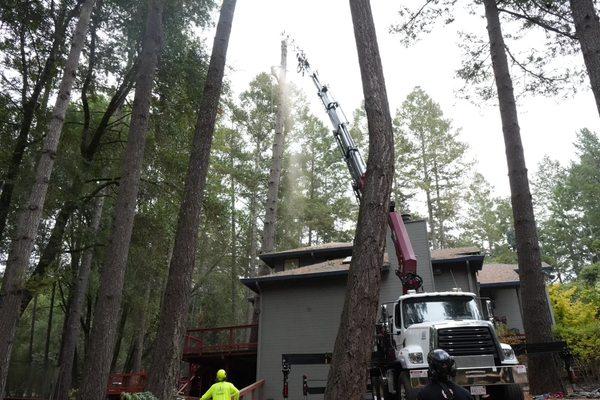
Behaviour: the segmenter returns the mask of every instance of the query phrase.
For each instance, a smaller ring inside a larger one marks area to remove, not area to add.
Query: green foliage
[[[428,212],[431,240],[434,248],[446,247],[450,240],[450,231],[456,224],[460,196],[462,192],[468,164],[466,157],[467,145],[459,140],[459,130],[452,127],[451,121],[445,118],[439,104],[435,103],[421,88],[417,87],[407,97],[398,111],[394,120],[396,148],[396,174],[400,182],[396,186],[404,198],[410,198],[415,192],[424,194]]]
[[[494,188],[481,174],[476,173],[465,196],[466,208],[461,225],[461,238],[472,245],[476,245],[486,252],[493,261],[504,263],[515,262],[516,258],[510,238],[514,236],[512,213],[509,199],[501,198],[493,195]]]
[[[577,281],[567,285],[552,285],[549,289],[550,297],[554,311],[556,323],[556,333],[567,342],[570,349],[583,361],[597,363],[600,359],[600,284],[590,285],[583,281]]]
[[[584,266],[596,261],[600,252],[600,244],[598,233],[600,229],[600,208],[597,200],[600,195],[600,141],[597,134],[586,129],[579,132],[576,144],[579,158],[566,168],[546,157],[540,164],[532,186],[538,221],[540,241],[544,260],[555,267],[562,277],[571,279],[577,276]]]

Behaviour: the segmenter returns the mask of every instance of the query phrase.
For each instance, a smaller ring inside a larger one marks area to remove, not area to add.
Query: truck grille
[[[437,331],[438,341],[438,347],[447,351],[450,355],[457,356],[480,355],[492,355],[497,356],[497,348],[492,333],[488,327],[458,327],[456,328],[450,328],[440,329]]]

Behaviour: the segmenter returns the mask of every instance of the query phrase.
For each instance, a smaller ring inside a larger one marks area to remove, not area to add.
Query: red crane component
[[[298,71],[309,75],[317,89],[317,93],[323,104],[334,128],[333,133],[353,180],[353,189],[359,201],[365,184],[366,167],[359,150],[350,134],[346,117],[339,105],[332,97],[327,87],[321,84],[316,73],[312,69],[303,51],[299,51],[297,55],[298,61]],[[422,278],[417,275],[417,262],[407,230],[401,217],[394,210],[394,203],[391,202],[388,222],[399,266],[396,275],[401,279],[404,293],[411,289],[418,290],[422,285]]]

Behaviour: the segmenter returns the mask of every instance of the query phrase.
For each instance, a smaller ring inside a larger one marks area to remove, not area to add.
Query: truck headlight
[[[502,348],[505,359],[511,359],[515,358],[515,354],[512,348]]]
[[[423,353],[421,352],[415,352],[407,354],[409,355],[409,359],[412,364],[422,364],[423,362]]]

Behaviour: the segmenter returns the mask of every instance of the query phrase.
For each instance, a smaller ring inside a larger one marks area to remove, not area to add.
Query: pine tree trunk
[[[281,172],[282,161],[284,149],[285,135],[284,131],[286,112],[286,76],[287,54],[287,43],[285,39],[281,43],[281,60],[278,89],[276,121],[273,145],[272,150],[272,160],[268,184],[267,197],[265,207],[265,216],[261,252],[266,253],[273,251],[275,247],[278,200]],[[261,275],[268,273],[268,268],[263,267]]]
[[[74,368],[73,367],[75,352],[80,330],[80,321],[82,314],[89,282],[94,251],[94,248],[88,248],[83,255],[81,265],[73,286],[71,299],[64,326],[64,330],[62,336],[61,349],[58,361],[58,376],[53,395],[52,400],[68,400],[68,393],[71,388]],[[100,225],[104,201],[104,193],[102,192],[95,200],[92,214],[92,218],[89,229],[90,237],[96,238],[100,230]]]
[[[235,207],[235,191],[234,168],[235,167],[234,160],[234,151],[231,147],[229,156],[230,168],[230,216],[231,256],[231,268],[230,272],[231,286],[231,310],[232,324],[234,325],[237,321],[236,317],[237,301],[237,277],[236,254],[236,231],[235,218],[236,214]],[[236,139],[234,136],[235,131],[231,130],[230,141],[232,148]]]
[[[137,316],[136,327],[136,335],[134,340],[134,344],[132,358],[132,372],[138,372],[142,371],[142,361],[144,349],[147,319],[148,305],[152,287],[152,281],[148,280],[145,286],[142,308]]]
[[[11,156],[10,162],[2,179],[4,183],[0,197],[0,239],[4,233],[12,199],[14,188],[20,169],[22,160],[27,146],[28,140],[35,115],[36,107],[43,89],[53,82],[53,77],[55,64],[59,54],[60,48],[64,41],[65,33],[71,19],[66,13],[66,1],[58,17],[52,44],[42,70],[28,100],[23,103],[23,115],[21,121],[17,138]],[[47,97],[42,98],[42,104],[47,101]]]
[[[287,45],[286,39],[281,41],[281,48],[280,71],[278,83],[278,89],[276,121],[275,131],[272,152],[272,159],[267,190],[267,196],[265,204],[265,214],[261,248],[261,253],[265,253],[272,252],[275,248],[277,221],[277,214],[282,163],[285,141],[285,119],[287,114],[286,107],[287,94],[286,89]],[[252,324],[258,324],[260,316],[260,295],[256,294],[253,299],[253,303]],[[260,262],[259,267],[258,275],[261,276],[269,274],[270,270],[264,263]],[[258,338],[258,329],[255,328],[251,330],[250,337],[250,342],[257,342]]]
[[[30,367],[33,362],[33,347],[35,331],[35,327],[37,310],[37,295],[35,295],[33,300],[32,317],[30,332],[29,345],[28,356],[28,360]]]
[[[117,336],[116,328],[121,306],[126,265],[134,218],[150,112],[150,105],[154,80],[162,41],[162,16],[163,4],[162,0],[149,0],[145,31],[140,58],[139,71],[137,78],[127,145],[124,155],[123,166],[115,208],[113,225],[107,249],[105,263],[101,271],[98,295],[94,311],[93,323],[90,335],[82,383],[77,400],[103,400]]]
[[[540,252],[523,148],[522,144],[512,81],[509,70],[497,7],[495,0],[484,0],[492,61],[498,96],[505,144],[516,238],[523,311],[524,328],[528,343],[540,343],[552,341],[551,318],[546,296],[544,279],[541,267]],[[534,394],[562,391],[559,371],[551,356],[544,354],[529,354],[528,359],[528,373],[530,392]]]
[[[600,114],[600,22],[594,4],[594,0],[570,0],[570,5],[575,26],[577,37],[581,47],[582,53],[587,70],[599,114]]]
[[[362,194],[352,259],[349,271],[345,301],[328,378],[325,400],[347,399],[352,400],[363,399],[367,385],[367,372],[372,352],[374,337],[374,327],[377,314],[383,257],[386,239],[387,216],[389,211],[391,189],[394,172],[394,147],[393,130],[383,72],[372,14],[369,0],[350,0],[350,4],[361,73],[369,133],[369,149],[365,187]]]
[[[433,202],[431,198],[431,182],[428,171],[427,166],[425,144],[425,139],[423,134],[421,134],[421,156],[423,168],[423,181],[426,186],[425,190],[429,221],[430,235],[431,242],[434,249],[438,248],[436,232],[434,215],[433,210]]]
[[[178,376],[182,348],[182,344],[189,307],[193,272],[197,247],[202,202],[208,169],[210,153],[223,81],[226,57],[235,8],[237,0],[224,0],[222,6],[199,110],[187,174],[183,201],[180,208],[172,258],[170,264],[168,277],[162,304],[156,342],[153,347],[152,358],[147,389],[161,400],[170,399]]]
[[[117,366],[121,348],[122,341],[124,333],[125,326],[129,312],[129,308],[126,304],[122,309],[121,315],[119,321],[117,332],[117,338],[110,367],[110,372],[117,372]]]
[[[52,329],[54,311],[54,307],[56,290],[56,281],[52,286],[51,297],[48,315],[48,319],[46,333],[46,338],[44,352],[44,366],[46,367],[48,366],[50,346]]]
[[[21,295],[24,289],[25,276],[38,226],[40,222],[50,179],[67,108],[70,101],[70,92],[74,82],[75,76],[88,28],[91,12],[96,0],[86,0],[81,9],[70,50],[65,66],[53,112],[43,144],[43,149],[36,168],[35,180],[28,199],[27,205],[19,215],[15,237],[11,245],[1,289],[2,301],[0,309],[0,399],[3,395],[7,376],[11,350],[20,314]]]

